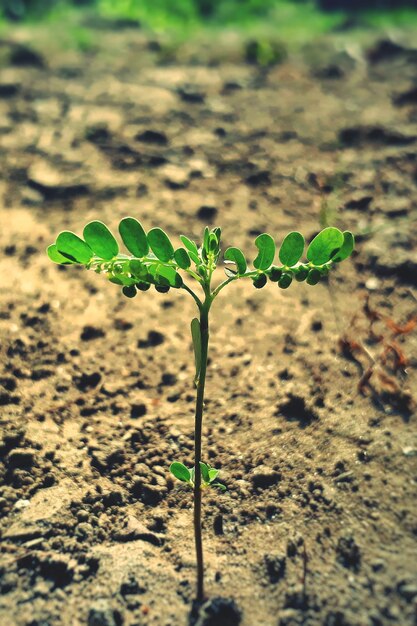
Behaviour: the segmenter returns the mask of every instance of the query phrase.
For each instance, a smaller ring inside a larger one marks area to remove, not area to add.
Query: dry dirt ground
[[[188,624],[195,579],[190,493],[174,483],[167,470],[172,459],[192,463],[194,368],[189,328],[195,305],[186,293],[151,291],[130,302],[98,275],[50,264],[43,251],[61,229],[80,231],[87,221],[98,217],[115,229],[122,216],[135,215],[148,227],[163,226],[178,244],[181,232],[198,239],[206,223],[223,226],[224,246],[239,245],[254,259],[254,237],[267,229],[279,240],[290,229],[300,229],[310,239],[322,224],[331,223],[357,233],[357,252],[328,281],[314,288],[298,283],[285,292],[271,284],[260,292],[247,283],[232,285],[213,307],[203,457],[219,468],[228,492],[204,495],[204,536],[208,596],[228,601],[212,601],[199,626],[348,626],[414,625],[416,621],[417,561],[415,396],[417,253],[417,51],[406,44],[375,41],[343,51],[324,44],[266,70],[246,62],[235,46],[184,47],[180,54],[169,53],[139,30],[101,31],[96,48],[83,53],[51,47],[46,40],[26,49],[12,39],[2,42],[0,90],[1,173],[0,286],[1,387],[0,502],[1,517],[0,622],[12,626],[179,626]]]

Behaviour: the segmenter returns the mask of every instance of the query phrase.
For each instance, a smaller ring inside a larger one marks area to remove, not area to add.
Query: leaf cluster
[[[200,462],[201,482],[201,488],[214,487],[218,488],[222,491],[226,491],[226,486],[219,482],[218,478],[220,470],[216,469],[205,463]],[[170,467],[170,471],[174,477],[194,488],[195,476],[195,467],[188,468],[183,464],[179,462],[173,462]]]
[[[116,239],[105,224],[99,221],[89,222],[84,229],[82,238],[70,231],[64,231],[59,234],[55,243],[48,247],[47,254],[53,262],[64,265],[81,264],[87,268],[106,275],[110,282],[121,286],[125,296],[134,297],[138,291],[145,291],[153,285],[157,291],[164,293],[171,288],[181,288],[184,282],[179,270],[189,274],[202,283],[215,268],[220,252],[221,229],[217,227],[211,231],[206,227],[203,242],[200,247],[186,236],[180,236],[184,246],[175,249],[166,233],[160,227],[152,228],[147,234],[136,218],[126,217],[119,223],[119,234],[130,255],[121,253]],[[191,269],[193,263],[196,269]]]
[[[290,232],[283,240],[278,251],[280,265],[274,265],[277,248],[274,238],[267,233],[259,234],[254,243],[258,253],[253,261],[253,268],[249,268],[244,252],[236,247],[228,247],[224,254],[226,280],[211,292],[210,280],[218,263],[221,251],[221,228],[205,228],[201,245],[183,235],[179,236],[183,246],[175,248],[167,234],[159,227],[153,228],[146,233],[141,223],[132,217],[126,217],[119,223],[119,234],[129,254],[121,253],[116,239],[104,223],[97,221],[89,222],[84,229],[82,238],[70,231],[62,231],[47,251],[49,258],[57,264],[82,264],[87,268],[106,275],[110,282],[121,286],[125,296],[132,298],[140,291],[146,291],[153,285],[157,291],[164,293],[172,289],[187,288],[184,282],[185,274],[201,284],[207,296],[214,298],[223,287],[230,282],[242,278],[250,278],[256,288],[263,288],[269,279],[283,289],[288,288],[294,279],[312,285],[317,284],[333,265],[346,259],[354,250],[354,237],[349,231],[341,232],[338,228],[328,227],[317,234],[308,247],[304,261],[305,240],[300,232]]]

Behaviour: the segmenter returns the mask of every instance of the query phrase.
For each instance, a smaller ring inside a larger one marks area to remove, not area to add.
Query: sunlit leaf
[[[175,262],[176,262],[178,266],[182,269],[187,269],[190,267],[191,263],[190,257],[187,251],[183,248],[179,248],[175,251],[174,256]]]
[[[344,240],[342,246],[337,254],[331,259],[335,262],[340,262],[348,258],[352,253],[354,249],[355,242],[354,235],[349,231],[343,231]]]
[[[329,261],[341,248],[344,242],[344,237],[342,233],[339,229],[332,227],[328,227],[323,230],[313,239],[308,248],[307,253],[307,259],[312,263],[316,265],[320,265]]]
[[[179,480],[183,482],[189,482],[191,478],[191,475],[189,469],[183,464],[179,462],[173,462],[170,467],[170,472]]]
[[[202,462],[200,462],[200,465],[201,475],[203,479],[206,483],[210,483],[209,470],[206,464]]]
[[[47,247],[47,254],[50,260],[57,264],[66,265],[72,264],[75,262],[65,257],[61,254],[59,253],[57,249],[56,244],[53,244]]]
[[[245,273],[247,268],[247,265],[245,257],[243,253],[239,248],[235,247],[230,247],[225,251],[224,258],[236,264],[237,272],[241,275]]]
[[[207,253],[209,252],[209,238],[210,232],[208,227],[206,226],[204,230],[203,239],[203,247],[202,245],[203,250]]]
[[[56,242],[56,250],[63,256],[74,262],[82,264],[87,264],[93,256],[93,252],[91,248],[88,244],[75,234],[69,231],[63,231],[58,236]]]
[[[166,262],[172,259],[174,255],[174,249],[170,240],[165,232],[157,227],[150,230],[147,235],[148,242],[150,247],[158,259],[162,261]]]
[[[163,286],[168,286],[176,288],[180,288],[183,284],[182,278],[178,272],[172,267],[168,267],[161,264],[156,264],[148,267],[148,272],[155,278],[156,284]]]
[[[180,235],[180,238],[182,242],[187,249],[189,253],[190,257],[193,261],[194,263],[198,264],[200,261],[198,253],[198,248],[195,242],[191,240],[187,237],[184,235]]]
[[[127,217],[122,219],[119,225],[119,231],[122,239],[126,247],[134,256],[143,257],[147,255],[149,251],[149,246],[145,231],[139,221],[131,217]]]
[[[275,243],[273,238],[267,233],[263,233],[256,238],[255,244],[259,251],[257,256],[253,263],[253,264],[256,269],[265,270],[269,268],[273,262],[275,254]]]
[[[145,279],[148,273],[148,270],[146,266],[140,261],[136,259],[134,259],[130,261],[129,266],[130,271],[132,275],[136,277],[138,279]]]
[[[220,472],[220,470],[212,468],[210,468],[209,471],[209,481],[211,482],[215,480],[218,476]]]
[[[99,221],[92,221],[85,226],[83,233],[84,239],[94,252],[96,255],[105,260],[110,260],[119,253],[119,247],[116,240],[105,224]]]
[[[296,231],[295,231],[288,234],[284,239],[282,243],[281,247],[279,251],[279,258],[282,264],[286,266],[291,267],[295,265],[300,259],[302,255],[304,250],[305,242],[304,238],[302,234]]]

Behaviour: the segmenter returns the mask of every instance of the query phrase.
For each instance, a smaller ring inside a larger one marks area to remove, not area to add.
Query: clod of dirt
[[[37,52],[31,48],[27,46],[21,45],[16,45],[12,50],[10,56],[10,64],[15,66],[22,67],[28,67],[45,68],[45,62],[42,56]]]
[[[147,409],[146,405],[142,403],[137,403],[139,404],[134,404],[131,406],[131,410],[130,414],[131,418],[136,419],[142,417],[147,414]]]
[[[48,556],[40,562],[40,573],[45,579],[52,580],[56,587],[63,587],[69,584],[72,580],[74,575],[75,561],[70,559],[64,555],[58,555],[57,554]]]
[[[162,344],[165,340],[165,336],[161,333],[157,331],[148,331],[148,335],[146,340],[138,340],[138,348],[146,348],[155,347]]]
[[[84,391],[94,388],[100,383],[101,379],[101,374],[97,372],[87,373],[83,372],[80,376],[74,376],[73,380],[76,386],[80,391]]]
[[[417,51],[408,49],[389,39],[382,39],[377,42],[374,47],[367,51],[367,56],[368,60],[371,64],[375,64],[386,61],[403,57],[407,57],[414,54],[417,55]]]
[[[196,214],[196,217],[205,223],[213,223],[213,222],[216,217],[218,213],[218,212],[217,208],[213,206],[203,205],[198,210]]]
[[[11,98],[17,95],[20,90],[20,86],[18,83],[4,82],[0,84],[0,98],[6,99]]]
[[[397,106],[417,105],[417,87],[414,87],[401,93],[397,94],[393,97],[393,103]]]
[[[100,328],[99,328],[89,325],[84,326],[84,327],[80,337],[82,341],[90,341],[95,339],[104,337],[105,336],[105,332]]]
[[[199,607],[195,602],[191,612],[189,622],[189,626],[238,626],[241,622],[242,616],[241,612],[233,600],[219,597],[216,597],[209,600]]]
[[[276,484],[280,481],[281,477],[280,473],[264,465],[260,465],[253,470],[251,477],[252,483],[255,488],[264,489]]]
[[[189,175],[190,173],[188,168],[177,165],[171,164],[166,164],[161,170],[161,174],[163,177],[165,185],[169,188],[173,190],[185,189],[189,184]]]
[[[88,626],[122,626],[124,622],[123,616],[118,609],[111,607],[109,600],[101,599],[96,602],[94,606],[90,609],[88,617]]]
[[[189,85],[185,85],[179,88],[178,88],[177,92],[181,99],[185,102],[195,104],[200,104],[204,102],[205,98],[205,94],[195,86]]]
[[[148,129],[141,133],[139,133],[135,136],[135,140],[145,143],[150,144],[154,144],[164,146],[168,144],[168,140],[166,134],[163,132],[161,132]]]
[[[264,558],[264,563],[268,579],[271,584],[275,584],[281,580],[285,576],[286,564],[286,556],[282,554],[267,554]]]
[[[175,385],[177,381],[177,377],[176,375],[172,373],[166,372],[161,377],[161,383],[159,383],[163,386],[171,386]]]
[[[141,522],[135,517],[130,515],[126,518],[124,527],[115,535],[115,539],[121,542],[127,542],[137,540],[141,540],[149,543],[155,546],[161,546],[165,540],[159,534],[151,531]]]
[[[381,126],[355,126],[342,129],[339,133],[339,140],[343,147],[358,147],[367,144],[377,146],[405,146],[415,142],[417,138],[415,135],[405,135],[397,131],[388,129]]]
[[[307,406],[304,398],[300,396],[289,394],[288,400],[280,404],[276,413],[277,416],[282,415],[289,421],[296,421],[302,429],[304,428],[312,423],[313,421],[318,419],[318,415],[312,408]]]
[[[264,185],[271,185],[270,173],[266,170],[262,170],[249,175],[246,177],[245,181],[247,185],[254,187]]]
[[[336,549],[338,562],[342,564],[343,566],[356,572],[359,570],[361,561],[361,555],[360,550],[353,537],[349,535],[340,537]]]
[[[8,456],[8,464],[10,468],[29,469],[35,464],[36,460],[36,450],[25,448],[17,449],[11,451]]]

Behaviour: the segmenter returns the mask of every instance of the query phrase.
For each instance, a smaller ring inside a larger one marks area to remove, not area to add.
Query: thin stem
[[[203,305],[203,304],[196,294],[184,283],[182,285],[183,290],[184,289],[192,296],[196,303],[200,311]]]
[[[201,366],[197,386],[197,391],[195,417],[195,433],[194,437],[195,449],[194,503],[194,527],[197,567],[197,601],[200,602],[204,600],[204,566],[202,540],[201,515],[201,472],[200,468],[202,441],[202,425],[204,406],[204,396],[207,365],[209,332],[209,320],[208,316],[211,303],[211,298],[207,298],[200,310],[201,355]]]

